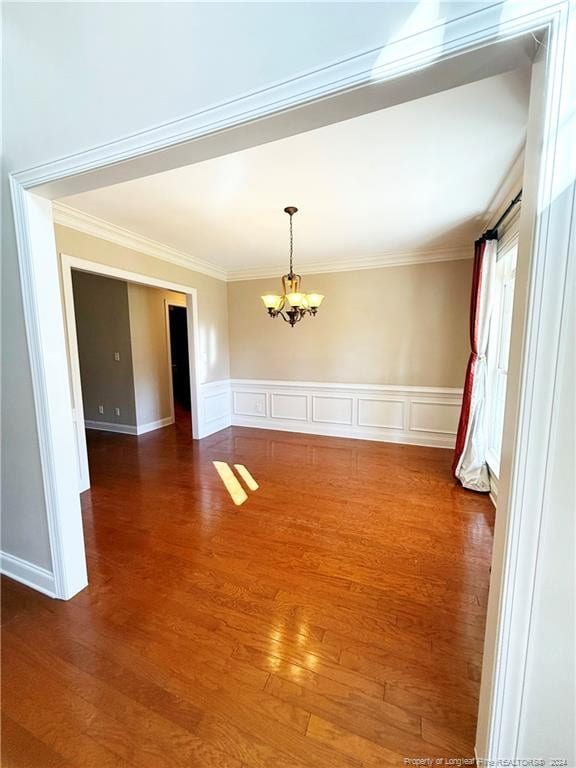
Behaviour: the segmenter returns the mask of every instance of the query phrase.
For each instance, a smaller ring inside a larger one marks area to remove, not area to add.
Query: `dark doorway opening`
[[[187,308],[170,304],[168,308],[172,383],[174,406],[176,416],[184,411],[189,415],[191,411],[191,399],[187,315]]]

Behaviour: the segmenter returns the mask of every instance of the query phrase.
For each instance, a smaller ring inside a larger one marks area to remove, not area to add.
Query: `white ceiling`
[[[153,240],[208,263],[234,277],[282,272],[287,263],[288,217],[282,211],[287,204],[297,205],[300,211],[294,218],[296,267],[300,270],[378,263],[397,254],[417,251],[436,259],[439,250],[466,247],[478,236],[488,209],[522,149],[525,139],[529,78],[526,70],[518,70],[305,133],[164,173],[62,199],[66,205]]]

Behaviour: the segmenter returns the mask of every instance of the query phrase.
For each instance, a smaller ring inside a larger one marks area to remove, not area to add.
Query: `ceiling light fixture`
[[[301,276],[294,273],[293,268],[293,215],[299,210],[293,206],[288,206],[283,210],[290,216],[290,238],[289,273],[282,277],[283,290],[282,295],[271,293],[262,295],[261,298],[270,316],[274,318],[280,316],[293,327],[298,322],[307,314],[315,316],[325,296],[316,292],[305,294],[300,291]]]

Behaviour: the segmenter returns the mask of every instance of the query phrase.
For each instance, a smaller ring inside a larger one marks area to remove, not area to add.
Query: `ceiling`
[[[276,274],[287,266],[288,220],[282,209],[291,203],[300,209],[294,220],[295,240],[295,265],[299,271],[334,270],[389,263],[405,254],[420,254],[420,261],[467,249],[480,232],[494,199],[522,150],[526,131],[529,82],[528,70],[517,70],[390,108],[182,168],[65,198],[61,203],[174,249],[183,258],[207,263],[231,278]]]

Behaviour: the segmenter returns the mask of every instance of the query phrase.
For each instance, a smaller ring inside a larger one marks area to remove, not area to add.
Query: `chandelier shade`
[[[301,276],[294,273],[293,266],[293,215],[299,210],[293,206],[288,206],[283,210],[290,216],[290,235],[289,272],[282,277],[282,294],[268,293],[261,296],[265,307],[272,318],[280,317],[292,327],[307,315],[315,316],[324,299],[324,295],[316,292],[308,294],[304,293],[300,290]]]

